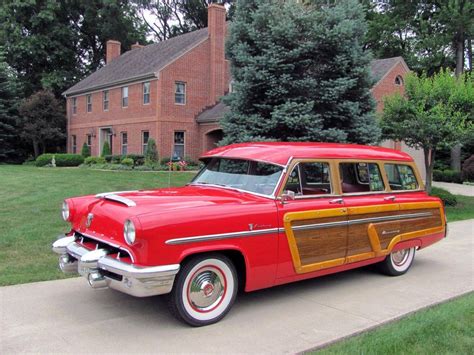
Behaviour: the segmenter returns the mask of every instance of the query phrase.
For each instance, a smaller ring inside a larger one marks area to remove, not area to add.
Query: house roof
[[[327,143],[278,142],[262,142],[260,143],[242,143],[234,144],[217,148],[205,153],[200,159],[204,159],[215,157],[220,157],[261,161],[279,165],[286,166],[290,158],[297,158],[301,159],[308,158],[362,159],[368,159],[404,161],[414,161],[407,153],[396,150],[381,147],[367,146],[351,144]]]
[[[172,38],[171,39],[131,50],[126,52],[73,86],[64,92],[63,95],[69,96],[129,82],[152,77],[161,69],[201,42],[208,38],[208,28],[198,30]]]
[[[215,122],[221,119],[230,109],[228,106],[221,102],[220,102],[215,105],[211,107],[206,109],[202,112],[196,117],[196,121],[199,123]]]
[[[388,58],[372,60],[370,65],[372,77],[375,79],[376,83],[378,83],[394,66],[400,62],[405,66],[408,71],[408,67],[402,57],[399,56],[397,57]]]

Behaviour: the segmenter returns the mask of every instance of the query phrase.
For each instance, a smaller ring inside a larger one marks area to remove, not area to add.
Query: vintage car
[[[249,143],[231,145],[211,150],[201,157],[204,167],[187,186],[176,188],[115,192],[65,199],[62,209],[63,218],[71,224],[71,230],[54,242],[53,249],[59,255],[59,266],[65,272],[77,272],[85,277],[92,288],[111,288],[138,297],[168,294],[171,310],[177,317],[194,326],[206,325],[221,320],[234,303],[238,289],[252,291],[377,263],[384,273],[394,276],[404,274],[413,263],[415,252],[446,237],[446,219],[442,202],[426,193],[415,164],[409,154],[385,148],[354,145],[314,143]]]

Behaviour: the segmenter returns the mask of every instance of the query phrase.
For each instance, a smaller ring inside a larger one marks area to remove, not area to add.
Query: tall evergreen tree
[[[16,84],[14,80],[13,74],[5,61],[2,47],[0,47],[0,162],[14,162],[21,159],[19,145],[17,121],[18,120],[17,103],[18,101]]]
[[[291,2],[240,0],[237,4],[234,20],[231,26],[227,49],[227,54],[231,61],[234,82],[234,92],[224,99],[231,109],[222,122],[225,135],[223,143],[263,140],[292,141],[316,141],[376,143],[381,135],[374,116],[374,104],[370,91],[372,83],[369,72],[370,55],[363,50],[362,43],[366,29],[363,8],[355,1],[347,1],[328,6],[311,5],[305,6]]]

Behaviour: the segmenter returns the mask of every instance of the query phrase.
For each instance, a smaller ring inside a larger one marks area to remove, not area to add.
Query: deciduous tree
[[[43,90],[34,94],[21,103],[19,110],[21,126],[20,136],[32,145],[35,157],[45,152],[49,146],[56,146],[66,138],[65,132],[66,120],[64,104],[57,99],[51,91]]]
[[[425,160],[426,176],[426,189],[431,191],[433,169],[437,151],[444,146],[452,146],[474,135],[473,127],[474,101],[474,87],[472,81],[463,74],[457,79],[451,71],[445,70],[429,78],[425,75],[417,76],[412,74],[406,77],[405,97],[397,94],[386,99],[381,123],[384,137],[389,139],[402,140],[409,146],[423,149]]]

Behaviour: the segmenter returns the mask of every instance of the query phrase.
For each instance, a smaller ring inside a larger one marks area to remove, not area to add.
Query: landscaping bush
[[[433,173],[433,180],[436,181],[446,182],[455,183],[462,183],[463,180],[461,176],[461,172],[459,172],[452,170],[443,170],[445,171],[438,170],[434,170]]]
[[[36,159],[35,164],[38,168],[39,167],[45,166],[52,163],[51,162],[54,155],[55,160],[56,167],[71,167],[78,166],[84,162],[84,157],[78,154],[42,154]]]
[[[461,177],[463,181],[465,181],[474,182],[474,155],[471,155],[471,156],[463,162]]]
[[[129,158],[124,158],[121,162],[122,165],[133,167],[134,166],[134,162],[133,159]]]
[[[106,159],[103,157],[91,156],[93,157],[88,157],[84,160],[84,164],[89,166],[91,165],[104,164],[106,163]]]
[[[90,149],[88,145],[87,145],[85,141],[82,147],[81,154],[84,158],[90,157],[91,155]]]
[[[128,158],[133,159],[134,163],[135,166],[139,166],[144,165],[145,161],[145,159],[144,155],[138,154],[128,154],[122,158]]]
[[[104,157],[110,155],[111,155],[111,149],[108,141],[105,141],[102,148],[102,152],[101,156]]]
[[[119,155],[106,155],[104,157],[108,164],[109,163],[116,164],[120,164],[121,160],[126,157],[125,156]]]
[[[455,196],[448,191],[444,189],[435,187],[432,187],[431,196],[435,196],[440,198],[444,203],[447,206],[456,206],[457,204],[457,200],[456,196]]]
[[[158,154],[155,140],[153,139],[149,139],[147,144],[147,148],[145,154],[145,164],[148,165],[152,165],[158,162]]]

